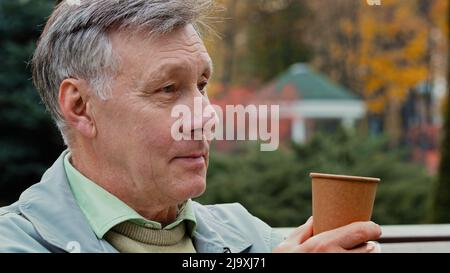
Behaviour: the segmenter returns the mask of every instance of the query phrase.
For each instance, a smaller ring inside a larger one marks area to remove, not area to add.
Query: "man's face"
[[[112,84],[112,95],[106,102],[95,99],[93,110],[97,131],[94,146],[96,150],[120,178],[126,177],[126,184],[115,186],[127,188],[123,192],[132,192],[135,198],[152,198],[164,203],[181,203],[189,198],[201,195],[205,191],[208,161],[209,143],[205,140],[189,140],[175,141],[171,135],[171,127],[177,118],[171,117],[172,108],[177,105],[187,105],[193,114],[194,98],[201,97],[205,108],[208,104],[205,87],[211,75],[211,60],[201,40],[192,26],[188,25],[164,36],[146,41],[143,36],[136,35],[132,37],[119,33],[112,33],[111,38],[114,52],[119,56],[119,72]],[[190,129],[201,130],[207,120],[192,123]]]

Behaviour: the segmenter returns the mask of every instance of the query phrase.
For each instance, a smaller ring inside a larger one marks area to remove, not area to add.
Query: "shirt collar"
[[[196,220],[192,206],[192,202],[189,198],[181,207],[175,221],[163,228],[161,223],[146,219],[122,201],[86,177],[73,167],[69,160],[72,153],[67,153],[64,158],[64,166],[71,190],[78,205],[86,217],[91,227],[98,238],[102,238],[109,230],[118,224],[126,221],[130,221],[139,225],[154,229],[171,229],[184,222],[186,223],[187,231],[190,236],[194,234],[196,227]]]

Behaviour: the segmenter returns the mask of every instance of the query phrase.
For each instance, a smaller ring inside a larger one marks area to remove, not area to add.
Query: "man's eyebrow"
[[[146,77],[142,80],[138,81],[136,85],[136,91],[144,91],[148,90],[151,86],[153,84],[159,83],[167,79],[169,75],[180,70],[184,69],[184,62],[165,62],[148,72]],[[209,79],[210,77],[211,79],[214,69],[212,61],[209,58],[205,63],[202,70],[202,75],[207,74]]]
[[[168,75],[172,74],[172,73],[183,69],[183,64],[178,62],[166,62],[149,71],[148,75],[145,80],[152,82],[160,80],[167,78]]]
[[[156,78],[152,75],[156,75],[157,80],[166,77],[172,73],[184,70],[188,64],[189,63],[187,63],[183,61],[174,61],[172,62],[166,62],[160,65],[154,69],[150,73],[151,77]],[[203,64],[201,73],[203,74],[208,73],[212,76],[213,69],[213,65],[211,59],[207,59],[203,60]]]

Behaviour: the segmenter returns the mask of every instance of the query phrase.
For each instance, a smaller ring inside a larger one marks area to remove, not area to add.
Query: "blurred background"
[[[259,144],[251,141],[216,141],[212,144],[207,191],[197,200],[204,203],[240,202],[252,213],[273,226],[298,226],[311,215],[311,188],[309,172],[320,172],[378,177],[383,180],[379,185],[372,219],[380,224],[450,223],[450,129],[448,79],[448,24],[449,0],[380,0],[381,5],[370,5],[364,0],[219,0],[220,11],[209,19],[214,31],[205,31],[204,40],[214,62],[214,77],[207,90],[212,103],[222,106],[229,104],[279,104],[281,113],[279,150],[261,153]],[[32,84],[29,63],[38,37],[56,1],[50,0],[0,0],[0,206],[14,202],[24,189],[35,183],[65,148],[59,134],[39,98]]]

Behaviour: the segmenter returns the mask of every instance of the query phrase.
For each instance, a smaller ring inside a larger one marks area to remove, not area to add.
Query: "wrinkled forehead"
[[[205,69],[212,70],[212,62],[203,42],[195,29],[192,25],[187,25],[174,30],[169,33],[157,36],[149,36],[141,32],[136,32],[132,33],[121,31],[110,33],[114,54],[119,58],[123,69],[130,69],[132,65],[141,69],[144,65],[146,70],[153,69],[157,69],[158,71],[185,68],[195,65],[199,67],[198,69]]]

